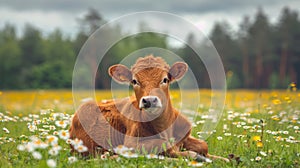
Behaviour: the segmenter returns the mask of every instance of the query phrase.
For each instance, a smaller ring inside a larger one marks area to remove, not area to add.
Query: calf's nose
[[[140,108],[146,108],[144,109],[151,108],[156,108],[161,107],[161,104],[159,98],[156,96],[145,96],[141,98],[140,104]]]

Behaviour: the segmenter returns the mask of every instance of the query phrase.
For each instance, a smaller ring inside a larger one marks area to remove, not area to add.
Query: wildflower
[[[35,132],[36,129],[37,131],[37,126],[33,124],[28,124],[28,128],[30,132]]]
[[[204,124],[205,122],[205,120],[200,120],[196,122],[197,126],[199,124]]]
[[[56,126],[64,128],[67,126],[68,122],[64,120],[60,120],[62,121],[57,121],[55,122]]]
[[[299,126],[294,126],[293,129],[298,130],[299,128]]]
[[[153,154],[150,154],[146,155],[146,158],[151,159],[157,159],[158,157],[158,155]]]
[[[38,160],[42,159],[42,156],[40,152],[34,151],[32,154],[32,156],[35,157],[33,158]]]
[[[255,136],[251,139],[253,139],[253,141],[261,141],[261,137],[259,136]]]
[[[25,146],[21,144],[20,143],[17,147],[18,150],[20,151],[24,151],[25,150]]]
[[[259,148],[263,147],[263,143],[260,141],[259,141],[256,143],[257,147],[261,147]]]
[[[72,140],[71,139],[67,139],[66,142],[67,144],[71,144],[72,142]]]
[[[29,152],[33,152],[35,150],[34,146],[32,142],[30,142],[24,145],[25,149]]]
[[[223,130],[227,130],[228,129],[227,124],[224,124],[223,126]]]
[[[190,166],[195,167],[199,167],[203,166],[203,163],[195,161],[192,161],[187,164]]]
[[[50,135],[48,136],[47,137],[47,142],[51,144],[52,145],[53,145],[57,144],[58,140],[58,138],[56,136]]]
[[[75,147],[83,144],[83,141],[77,138],[73,140],[72,139],[71,144]]]
[[[34,140],[32,141],[34,142],[32,142],[35,148],[40,148],[45,149],[47,146],[48,148],[48,144],[44,143],[44,142],[37,138]]]
[[[118,154],[121,154],[128,151],[133,150],[132,148],[129,148],[123,145],[118,145],[115,149],[114,147],[114,152]]]
[[[61,147],[57,145],[57,147],[52,147],[49,151],[48,153],[53,156],[54,156],[58,155],[59,151],[60,151]]]
[[[274,105],[278,105],[282,103],[281,102],[279,99],[276,99],[272,100],[272,102]]]
[[[225,136],[231,136],[231,133],[224,133]]]
[[[71,164],[77,161],[77,158],[74,156],[70,156],[72,157],[68,157],[68,163]]]
[[[106,160],[108,156],[104,154],[102,155],[100,155],[100,157],[102,160]]]
[[[219,137],[218,135],[217,140],[223,140],[223,139],[220,135]]]
[[[132,151],[126,151],[128,152],[123,152],[121,155],[127,158],[137,158],[138,156],[138,154],[134,153],[130,152]]]
[[[7,129],[8,128],[3,127],[3,131],[8,134],[11,132]]]
[[[54,125],[50,125],[49,128],[51,130],[55,130],[56,128]]]
[[[258,156],[255,158],[256,161],[260,161],[261,159],[262,158]]]
[[[52,159],[48,159],[47,161],[47,165],[51,168],[53,168],[57,166],[56,161]]]
[[[78,152],[83,153],[81,152],[86,152],[88,149],[86,146],[82,145],[77,145],[79,146],[74,146],[74,147]]]
[[[59,135],[59,132],[55,131],[54,130],[53,135]]]
[[[267,156],[267,153],[266,153],[262,151],[260,151],[260,154],[263,156]]]
[[[64,140],[67,140],[69,137],[69,132],[66,130],[60,130],[58,135],[59,135],[60,138]]]
[[[286,131],[281,132],[286,135],[289,134],[289,133],[290,132]]]

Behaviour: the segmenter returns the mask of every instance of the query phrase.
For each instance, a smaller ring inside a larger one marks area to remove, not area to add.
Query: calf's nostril
[[[151,102],[147,99],[143,98],[142,101],[144,108],[150,108],[151,106]]]
[[[153,101],[153,103],[157,103],[158,99],[155,97]]]

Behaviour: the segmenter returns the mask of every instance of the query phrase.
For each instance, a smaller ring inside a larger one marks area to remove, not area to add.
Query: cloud
[[[231,0],[222,1],[216,0],[188,0],[190,1],[174,0],[151,1],[145,0],[129,0],[125,1],[115,0],[46,0],[28,0],[24,1],[16,0],[0,0],[0,28],[7,22],[11,23],[17,26],[20,31],[25,23],[31,23],[45,32],[50,32],[57,28],[61,28],[66,34],[74,35],[78,30],[78,23],[76,22],[76,18],[81,18],[88,8],[92,7],[99,11],[107,21],[128,13],[146,11],[160,11],[173,13],[183,17],[189,20],[208,34],[213,25],[217,21],[227,20],[233,29],[237,30],[238,26],[244,15],[248,15],[253,17],[258,7],[261,6],[267,14],[273,23],[278,17],[283,6],[288,6],[299,11],[300,7],[300,0],[288,0],[284,1],[278,0],[253,0],[249,1]]]

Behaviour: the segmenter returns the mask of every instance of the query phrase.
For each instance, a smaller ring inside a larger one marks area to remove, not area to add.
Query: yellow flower
[[[296,85],[293,81],[290,85],[290,87],[296,87]]]
[[[259,141],[256,143],[257,147],[263,147],[263,143],[260,141]]]
[[[259,136],[255,136],[251,139],[253,139],[253,141],[261,141],[261,137]]]
[[[274,105],[278,105],[282,103],[281,102],[279,99],[276,99],[272,100],[272,102]]]
[[[232,77],[233,76],[233,72],[231,71],[227,71],[226,74],[227,77]]]

